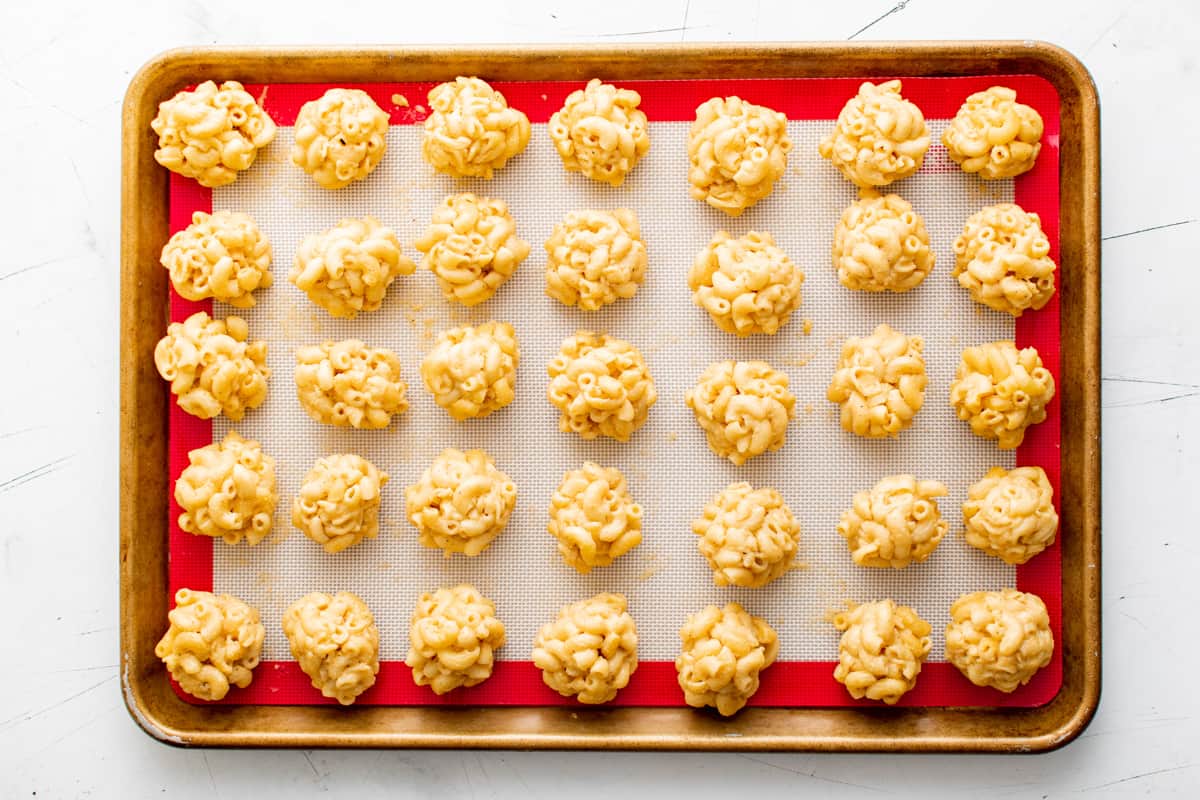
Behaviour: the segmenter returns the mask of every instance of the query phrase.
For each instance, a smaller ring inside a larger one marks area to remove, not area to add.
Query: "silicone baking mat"
[[[900,295],[870,295],[841,288],[830,264],[831,232],[857,191],[816,152],[818,143],[863,78],[615,82],[639,91],[650,122],[651,151],[618,189],[565,172],[545,129],[549,117],[582,82],[495,83],[534,123],[529,147],[490,181],[450,179],[435,173],[420,157],[422,104],[432,84],[361,85],[391,117],[387,154],[370,178],[334,193],[321,189],[287,158],[298,107],[333,87],[322,85],[247,86],[281,127],[277,139],[236,183],[212,191],[171,175],[171,232],[187,225],[194,210],[227,209],[250,213],[273,244],[275,281],[250,311],[170,297],[172,321],[201,309],[246,317],[253,338],[268,340],[271,374],[268,400],[240,422],[202,421],[170,407],[170,470],[177,477],[191,449],[220,439],[231,427],[259,441],[276,460],[280,502],[272,535],[257,547],[234,547],[180,531],[171,499],[170,586],[232,593],[259,608],[268,634],[252,686],[231,692],[223,703],[328,704],[291,659],[279,622],[286,606],[305,592],[351,590],[369,603],[380,629],[382,663],[377,683],[358,704],[573,704],[545,687],[528,657],[536,630],[565,604],[602,591],[624,592],[639,628],[639,668],[616,705],[682,705],[673,665],[684,618],[707,604],[737,600],[777,629],[781,651],[750,705],[781,706],[875,705],[853,700],[832,677],[839,635],[826,619],[847,600],[890,598],[912,606],[933,626],[933,649],[915,688],[900,703],[912,706],[1037,706],[1053,698],[1061,684],[1061,653],[1027,685],[1010,695],[974,687],[943,659],[943,635],[951,602],[963,592],[1017,586],[1046,600],[1056,641],[1061,637],[1061,563],[1057,544],[1025,566],[1009,567],[964,544],[960,509],[967,487],[994,465],[1037,464],[1059,485],[1059,400],[1014,454],[973,436],[948,405],[949,387],[963,347],[1003,338],[1038,347],[1049,370],[1058,376],[1058,300],[1017,320],[975,304],[950,276],[953,242],[970,213],[995,202],[1014,201],[1039,214],[1058,258],[1058,98],[1043,78],[1020,76],[903,79],[903,93],[925,111],[933,141],[921,172],[889,188],[911,201],[926,221],[938,263],[921,287]],[[470,310],[448,304],[425,269],[394,282],[382,309],[350,321],[333,319],[285,279],[300,239],[345,217],[372,214],[397,231],[409,257],[421,256],[411,246],[444,196],[464,190],[505,199],[532,253],[494,298]],[[696,106],[714,95],[734,95],[785,112],[792,144],[787,172],[770,197],[734,220],[688,197],[686,139]],[[647,422],[628,443],[585,441],[557,430],[557,411],[545,400],[546,366],[563,339],[578,329],[601,330],[635,343],[647,358],[660,397]],[[720,332],[690,298],[685,275],[697,251],[721,228],[736,234],[765,229],[806,273],[801,306],[777,336],[742,339]],[[486,449],[519,486],[518,505],[505,532],[479,558],[449,558],[420,544],[403,514],[403,491],[445,447]],[[869,333],[880,321],[924,338],[929,387],[914,426],[894,440],[870,441],[845,433],[825,392],[844,337]],[[650,260],[646,280],[635,298],[589,314],[544,296],[545,239],[568,210],[621,206],[637,211]],[[779,489],[803,526],[796,570],[762,589],[717,588],[689,526],[715,492],[738,479]],[[798,402],[785,447],[737,468],[711,453],[682,396],[708,363],[729,358],[766,360],[787,373]],[[291,378],[296,347],[347,336],[392,349],[401,357],[411,408],[383,431],[351,431],[317,424],[300,409]],[[420,592],[469,581],[495,602],[508,636],[491,680],[440,698],[413,683],[404,659],[409,619]],[[929,561],[898,571],[858,568],[834,528],[855,493],[898,471],[943,481],[951,493],[938,504],[951,529]],[[549,498],[563,473],[587,460],[621,468],[645,514],[642,545],[609,567],[581,576],[563,562],[545,528]],[[433,402],[416,368],[442,328],[491,319],[514,324],[521,350],[515,403],[484,420],[456,423]],[[383,494],[380,536],[339,554],[329,555],[290,526],[290,504],[302,478],[318,457],[337,452],[358,452],[391,475]],[[965,174],[948,159],[939,136],[967,94],[1000,83],[1011,87],[1045,119],[1044,145],[1034,170],[1014,180],[986,182]]]

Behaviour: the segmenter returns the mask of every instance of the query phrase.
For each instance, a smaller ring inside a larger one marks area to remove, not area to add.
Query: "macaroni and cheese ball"
[[[278,502],[274,458],[264,453],[258,441],[245,439],[234,431],[229,431],[222,441],[192,450],[188,454],[189,464],[175,481],[174,496],[182,511],[178,519],[180,529],[191,534],[220,538],[228,544],[235,545],[244,540],[251,546],[258,544],[271,530],[274,512]]]
[[[848,289],[872,292],[905,292],[919,285],[934,267],[935,257],[923,219],[906,200],[895,194],[881,195],[865,189],[862,196],[844,211],[835,229],[831,256],[840,283]]]
[[[637,667],[638,636],[635,622],[627,611],[627,600],[622,594],[605,593],[563,607],[557,618],[543,626],[536,636],[532,653],[532,662],[541,669],[544,683],[564,697],[574,697],[583,704],[600,704],[609,702],[626,686]]]
[[[389,117],[366,92],[356,89],[333,88],[327,91],[320,98],[304,103],[295,120],[295,141],[291,153],[291,161],[311,176],[324,189],[339,189],[368,176],[380,162],[386,150]]]
[[[414,262],[402,253],[395,233],[372,216],[342,219],[332,228],[306,237],[297,249],[288,280],[334,317],[353,319],[361,312],[371,312],[380,308],[389,286],[397,276],[413,274],[416,268]]]
[[[952,276],[957,278],[960,285],[969,291],[974,300],[993,309],[1019,317],[1027,309],[1039,310],[1046,305],[1055,292],[1055,262],[1049,257],[1050,243],[1040,224],[1040,217],[1035,213],[1029,213],[1016,204],[1007,203],[986,207],[967,219],[963,233],[954,243],[956,258]]]
[[[756,334],[772,335],[789,320],[791,312],[801,304],[801,288],[805,275],[774,242],[770,233],[752,231],[742,237],[734,238],[724,231],[719,231],[712,240],[697,256],[688,274],[688,285],[692,292],[695,304],[705,309],[721,330],[741,336]]]
[[[916,173],[920,168],[929,146],[930,136],[921,109],[901,96],[901,80],[891,80],[877,85],[865,81],[860,87],[857,95],[849,100],[840,112],[834,130],[819,144],[820,155],[830,160],[849,181],[862,188],[885,186]]]
[[[1015,449],[1020,445],[1029,426],[1046,420],[1046,407],[1055,395],[1055,379],[1044,366],[1035,347],[1018,350],[1011,340],[994,342],[965,349],[950,392],[950,402],[960,419],[968,422],[973,432],[984,439],[996,440],[1000,449]]]
[[[438,404],[456,420],[485,417],[511,403],[515,396],[515,383],[519,354],[514,328],[511,324],[492,321],[478,326],[462,326],[442,332],[431,350],[422,361],[420,370],[424,383]]]
[[[639,159],[647,153],[650,145],[646,114],[639,109],[641,97],[636,91],[619,88],[592,78],[584,90],[577,90],[568,95],[562,109],[552,115],[548,127],[551,138],[567,170],[580,172],[590,179],[616,186],[620,186]]]
[[[524,150],[529,140],[530,124],[526,115],[517,109],[510,108],[504,95],[479,78],[459,76],[454,81],[440,84],[427,94],[431,112],[424,123],[423,156],[436,170],[457,178],[476,177],[491,179],[494,171],[503,168],[507,161]]]
[[[697,107],[688,142],[690,192],[692,197],[733,216],[738,216],[748,208],[769,195],[775,183],[785,172],[791,143],[786,132],[787,119],[785,115],[769,108],[749,103],[735,96],[725,98],[715,97]]]
[[[1039,669],[1049,664],[1054,650],[1054,642],[1046,606],[1039,596],[1011,589],[999,591],[979,592],[963,595],[954,602],[950,610],[951,621],[946,630],[945,647],[947,659],[975,685],[989,687],[1008,693],[1029,682]]]
[[[916,414],[922,407],[927,380],[922,352],[924,340],[919,336],[908,336],[881,323],[869,337],[849,337],[844,344],[839,362],[827,392],[828,400],[841,404],[841,426],[845,430],[867,438],[896,437],[899,432],[910,426]]]
[[[689,617],[680,631],[682,649],[675,662],[678,682],[688,705],[696,708],[713,707],[723,716],[731,716],[741,709],[758,690],[760,683],[760,673],[775,661],[779,647],[777,633],[764,619],[750,615],[739,603],[733,602],[720,608],[712,604]]]
[[[219,85],[209,79],[190,91],[182,91],[160,104],[158,114],[150,125],[159,138],[154,160],[171,171],[196,180],[203,187],[218,187],[232,183],[239,173],[252,165],[259,149],[267,146],[276,136],[276,125],[238,81],[226,81]]]
[[[563,432],[575,432],[586,440],[602,435],[624,442],[646,421],[650,409],[657,399],[654,383],[641,353],[630,343],[613,337],[588,331],[580,331],[564,341],[559,353],[548,365],[549,384],[546,397],[560,412],[559,428]]]
[[[546,271],[546,294],[568,306],[577,306],[583,310],[596,310],[619,299],[633,297],[644,279],[647,263],[646,250],[641,238],[639,221],[635,212],[627,208],[619,208],[612,212],[590,210],[569,213],[562,222],[557,224],[544,246],[548,256]]]
[[[434,210],[431,223],[425,234],[414,243],[414,247],[425,255],[420,265],[433,273],[446,300],[468,306],[473,306],[488,300],[504,282],[510,278],[518,266],[529,255],[530,245],[517,236],[515,223],[504,201],[465,193],[450,196]]]
[[[388,475],[360,456],[351,454],[336,454],[319,459],[305,477],[292,504],[292,524],[329,553],[336,553],[355,545],[364,539],[374,539],[378,534],[381,491],[389,479]]]
[[[725,361],[712,364],[703,372],[697,384],[686,392],[685,399],[705,433],[711,450],[717,455],[739,465],[760,454],[781,448],[785,442],[788,423],[794,417],[795,397],[789,390],[788,376],[761,361]]]
[[[731,484],[706,505],[702,516],[692,521],[692,530],[699,538],[698,547],[713,571],[714,583],[718,586],[732,585],[753,588],[759,588],[784,575],[792,566],[800,538],[800,526],[778,491],[772,488],[754,488],[747,482]]]
[[[252,683],[254,669],[258,666],[265,632],[257,610],[235,597],[182,588],[176,591],[174,608],[168,612],[169,628],[155,648],[155,655],[163,661],[172,677],[186,693],[201,700],[216,701],[223,699],[233,685],[243,689]]]
[[[1058,525],[1058,516],[1053,503],[1053,490],[1043,468],[1034,466],[1007,470],[995,466],[979,481],[970,487],[963,508],[966,541],[973,546],[1010,564],[1022,565],[1054,543]]]
[[[170,323],[167,334],[155,346],[154,361],[160,376],[170,384],[179,406],[186,412],[202,419],[210,419],[222,413],[233,422],[241,420],[246,410],[257,408],[265,400],[270,369],[266,365],[266,341],[248,341],[248,325],[241,317],[230,316],[223,320],[210,318],[206,312],[200,311],[190,316],[183,322]]]
[[[325,697],[336,699],[341,705],[349,705],[374,684],[379,670],[379,633],[370,610],[362,599],[350,592],[339,592],[333,595],[314,591],[295,601],[283,614],[282,627],[290,646],[291,653],[312,683]]]
[[[418,482],[406,488],[406,516],[418,530],[420,543],[426,547],[443,549],[446,559],[456,552],[471,557],[479,555],[505,527],[516,504],[517,489],[511,478],[497,468],[489,455],[482,450],[462,451],[446,448],[424,472]]]
[[[856,493],[851,508],[843,512],[836,530],[846,541],[854,561],[859,566],[897,569],[925,561],[934,551],[948,529],[948,523],[941,518],[936,498],[947,495],[947,488],[938,481],[918,480],[910,475],[894,475],[882,479],[869,490]]]
[[[558,548],[565,561],[583,575],[595,568],[606,566],[638,545],[642,541],[641,523],[644,509],[630,496],[625,477],[618,469],[603,467],[589,460],[579,469],[568,471],[552,496],[547,530],[558,542]]]
[[[297,350],[294,377],[300,403],[309,416],[318,422],[335,426],[365,429],[377,429],[387,427],[393,415],[403,414],[408,408],[406,397],[407,384],[401,379],[401,366],[398,357],[388,349],[368,347],[360,340],[349,339],[302,347]]]
[[[903,695],[914,688],[923,664],[931,648],[931,626],[911,608],[886,600],[853,605],[849,609],[834,616],[834,625],[842,633],[838,650],[838,664],[834,672],[835,679],[844,685],[854,699],[880,700],[889,705],[895,704]]]
[[[251,216],[239,212],[217,211],[212,214],[198,211],[193,213],[191,224],[171,236],[161,253],[160,262],[167,270],[174,289],[182,298],[197,301],[212,297],[239,308],[248,308],[255,305],[253,290],[272,286],[271,262],[272,247]]]
[[[1041,149],[1043,121],[1039,113],[1030,106],[1016,102],[1016,92],[1008,87],[995,86],[969,96],[943,134],[942,139],[951,159],[967,173],[975,173],[985,179],[1011,178],[1031,170]]]
[[[411,668],[414,682],[419,686],[428,686],[440,696],[460,687],[471,687],[482,683],[491,676],[495,661],[495,651],[505,644],[505,627],[496,617],[494,604],[470,584],[461,584],[450,588],[439,588],[435,592],[422,594],[418,600],[410,626],[410,647],[404,663]]]

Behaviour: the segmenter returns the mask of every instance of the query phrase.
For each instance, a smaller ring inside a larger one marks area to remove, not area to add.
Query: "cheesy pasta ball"
[[[278,502],[274,459],[263,452],[258,441],[245,439],[234,431],[229,431],[222,441],[192,450],[188,454],[189,464],[175,481],[174,496],[182,511],[178,519],[179,529],[192,534],[220,538],[228,544],[235,545],[244,540],[251,546],[258,544],[271,530],[274,512]]]
[[[712,604],[689,617],[680,631],[681,651],[675,662],[678,683],[688,705],[696,708],[713,707],[723,716],[731,716],[741,709],[758,690],[760,683],[760,673],[775,661],[779,647],[777,633],[764,619],[750,615],[739,603],[732,602],[720,608]]]
[[[748,482],[731,484],[719,493],[705,508],[702,516],[692,522],[692,531],[699,537],[698,548],[713,570],[714,582],[717,586],[732,585],[753,588],[761,587],[782,576],[792,567],[800,536],[800,526],[778,491],[772,488],[753,488]]]
[[[380,308],[389,286],[399,276],[412,274],[416,268],[415,263],[402,253],[395,233],[372,216],[342,219],[334,227],[320,233],[307,236],[298,247],[288,280],[334,317],[353,319],[361,312],[371,312]]]
[[[372,463],[356,454],[336,454],[319,459],[305,477],[292,505],[292,524],[329,553],[337,553],[359,543],[365,538],[372,539],[377,536],[379,525],[378,519],[382,489],[389,479],[388,474],[377,469]]]
[[[975,434],[985,439],[996,440],[1000,449],[1015,449],[1022,443],[1027,428],[1046,419],[1046,407],[1055,395],[1055,379],[1044,366],[1035,347],[1018,350],[1012,341],[998,341],[964,349],[950,393],[950,402],[960,419],[967,421]]]
[[[530,245],[516,236],[515,223],[503,201],[465,193],[449,196],[433,213],[431,224],[427,232],[413,244],[424,256],[420,265],[434,274],[445,299],[469,307],[488,300],[512,274],[529,253]]]
[[[654,384],[641,353],[629,342],[588,331],[580,331],[564,341],[559,353],[549,364],[547,370],[551,380],[547,388],[547,398],[561,412],[559,427],[562,432],[575,432],[586,440],[602,435],[624,442],[646,421],[649,410],[657,400]]]
[[[577,90],[568,95],[562,109],[551,115],[548,128],[551,138],[567,170],[580,172],[590,179],[619,187],[639,159],[647,153],[650,145],[646,115],[638,107],[642,98],[636,91],[619,88],[592,78],[584,90]]]
[[[316,689],[325,697],[335,699],[342,705],[350,705],[375,683],[379,668],[379,633],[370,610],[362,599],[350,592],[339,592],[333,595],[314,591],[298,599],[284,612],[282,626],[293,656]]]
[[[1036,110],[1027,105],[1016,102],[1016,92],[1009,87],[993,86],[986,90],[969,95],[942,137],[950,158],[968,173],[975,173],[985,179],[1012,178],[1032,169],[1042,145],[1043,120]]]
[[[833,262],[840,283],[848,289],[872,292],[905,292],[919,285],[934,267],[935,257],[923,219],[906,200],[895,194],[880,196],[872,191],[864,190],[859,200],[849,206],[843,213],[835,229],[832,252]]]
[[[366,92],[356,89],[333,88],[327,91],[320,98],[306,102],[300,109],[295,122],[295,141],[291,153],[292,162],[311,175],[318,185],[326,189],[339,189],[368,176],[380,162],[386,150],[389,117]]]
[[[462,326],[442,332],[431,350],[422,361],[420,370],[424,383],[438,404],[456,420],[485,417],[511,403],[515,396],[515,383],[519,354],[513,325],[491,321],[478,326]]]
[[[697,256],[689,272],[688,281],[695,303],[706,310],[721,330],[741,336],[756,334],[772,335],[787,322],[792,311],[800,305],[804,274],[775,243],[771,234],[752,231],[742,237],[734,238],[724,231],[719,231],[712,240]]]
[[[543,626],[536,635],[531,660],[541,670],[544,683],[564,697],[574,697],[583,704],[602,704],[610,701],[626,686],[637,667],[638,636],[635,622],[627,611],[627,600],[622,594],[598,594],[562,608],[557,618]]]
[[[641,525],[643,510],[630,496],[625,478],[618,469],[603,467],[589,460],[580,469],[568,471],[552,496],[547,530],[558,542],[558,548],[565,561],[583,575],[589,573],[593,567],[606,566],[638,545],[642,541]]]
[[[1045,603],[1036,595],[1011,589],[999,591],[977,592],[960,596],[950,607],[951,621],[946,629],[945,648],[947,659],[975,685],[990,687],[1009,694],[1029,682],[1037,671],[1049,664],[1054,650],[1054,642]]]
[[[1049,256],[1050,246],[1037,214],[1025,212],[1019,205],[1008,203],[986,207],[967,219],[963,234],[954,242],[956,260],[952,274],[976,302],[1017,317],[1030,308],[1038,310],[1046,305],[1055,292],[1055,263]]]
[[[530,124],[526,114],[509,107],[504,95],[479,78],[458,76],[454,81],[440,84],[428,92],[428,101],[431,111],[424,123],[423,156],[434,169],[457,178],[476,177],[491,179],[494,171],[504,167],[508,160],[523,151],[529,140]]]
[[[583,310],[596,310],[619,299],[633,297],[645,276],[647,258],[636,213],[629,208],[619,208],[612,212],[596,211],[570,212],[554,229],[544,246],[548,256],[546,268],[546,294],[568,306],[577,306]]]
[[[1034,466],[1007,470],[995,466],[979,481],[970,487],[963,508],[966,541],[973,546],[1010,564],[1023,564],[1053,544],[1058,526],[1058,516],[1053,503],[1053,490],[1043,468]]]
[[[495,651],[505,644],[505,627],[496,617],[494,604],[470,584],[461,584],[450,588],[439,588],[435,592],[422,594],[418,600],[410,625],[410,647],[404,663],[411,668],[414,682],[419,686],[428,686],[439,696],[457,688],[477,686],[491,676],[495,662]]]
[[[238,81],[226,81],[219,85],[209,79],[190,91],[182,91],[160,104],[158,114],[150,125],[159,138],[154,157],[157,162],[171,171],[196,180],[203,187],[217,187],[229,184],[254,163],[258,150],[268,145],[276,135],[276,125]]]
[[[215,701],[222,700],[233,686],[244,688],[252,683],[254,669],[258,666],[265,632],[257,610],[235,597],[181,588],[175,594],[175,607],[168,612],[169,628],[155,647],[155,655],[162,660],[171,676],[187,694],[202,700]]]
[[[294,377],[300,403],[309,416],[318,422],[335,426],[365,429],[377,429],[387,427],[393,415],[403,414],[408,408],[406,397],[407,384],[401,379],[401,366],[398,357],[388,349],[368,347],[358,339],[349,339],[338,342],[327,341],[319,345],[302,347],[297,350]]]
[[[791,143],[787,135],[785,115],[766,107],[749,103],[735,96],[725,98],[715,97],[698,106],[688,141],[688,151],[690,162],[689,179],[692,197],[733,216],[739,216],[745,210],[770,194],[775,183],[785,172]]]
[[[947,495],[947,488],[939,482],[928,480],[919,481],[911,475],[894,475],[881,480],[869,490],[856,493],[851,508],[843,512],[836,531],[847,541],[854,562],[860,566],[883,568],[901,568],[925,561],[934,551],[948,529],[948,523],[941,518],[936,498]]]
[[[931,648],[930,625],[910,608],[888,599],[851,606],[847,611],[835,614],[834,625],[842,634],[839,642],[838,664],[834,672],[835,679],[844,685],[854,699],[880,700],[889,705],[895,704],[903,695],[914,688],[923,664]]]
[[[201,419],[210,419],[222,413],[233,422],[241,420],[246,410],[257,408],[265,400],[270,369],[266,365],[266,341],[248,342],[248,325],[241,317],[231,316],[223,320],[211,318],[201,310],[181,322],[170,323],[167,334],[156,345],[154,356],[156,368],[162,378],[168,381],[181,409]]]
[[[443,549],[446,559],[456,552],[471,557],[479,555],[506,526],[517,500],[517,489],[512,480],[495,466],[490,456],[482,450],[461,451],[446,448],[424,472],[418,482],[406,488],[406,516],[418,530],[420,543],[426,547]]]
[[[901,96],[901,80],[891,80],[877,85],[864,81],[856,96],[847,101],[839,115],[834,130],[819,144],[820,155],[830,160],[842,173],[846,179],[863,188],[885,186],[919,171],[929,146],[930,136],[921,109]]]
[[[918,336],[908,336],[881,323],[869,337],[849,337],[844,344],[839,362],[827,392],[828,400],[841,404],[841,426],[845,430],[867,438],[895,437],[910,425],[922,406],[927,380],[922,352],[924,340]]]
[[[174,289],[183,298],[195,301],[214,298],[239,308],[248,308],[255,305],[253,290],[272,286],[271,262],[272,247],[251,216],[238,212],[216,211],[212,215],[197,210],[192,216],[191,224],[171,236],[161,253],[160,262],[167,270]]]
[[[794,415],[795,397],[788,389],[788,376],[762,361],[725,361],[712,364],[701,375],[696,385],[686,392],[685,400],[704,432],[711,450],[717,455],[739,466],[755,456],[781,448],[785,442],[787,426]]]

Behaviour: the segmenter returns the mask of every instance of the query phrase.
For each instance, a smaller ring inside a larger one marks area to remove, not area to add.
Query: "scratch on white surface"
[[[111,675],[94,684],[50,705],[34,711],[27,710],[0,722],[0,731],[28,722],[77,699],[97,689],[114,679],[117,675]]]
[[[690,11],[691,0],[686,0],[684,12],[680,32],[680,42],[684,41],[685,39],[688,28],[688,19]]]
[[[0,494],[10,491],[22,485],[57,471],[67,462],[74,458],[75,454],[70,454],[42,465],[26,472],[15,476],[0,483]]]
[[[813,779],[819,781],[845,786],[876,793],[887,793],[891,791],[878,788],[874,786],[831,778],[815,774],[817,770],[807,771],[788,767],[773,763],[769,761],[745,754],[739,754],[739,758],[799,776]]]
[[[1123,233],[1106,236],[1102,236],[1102,241],[1109,241],[1150,232],[1162,230],[1196,223],[1199,220],[1193,219],[1187,219],[1174,222],[1140,229]]]
[[[216,784],[214,775],[209,761],[207,752],[202,752],[202,759],[207,772],[214,797],[220,798],[220,792]]]
[[[868,23],[847,37],[848,41],[854,39],[888,17],[905,9],[911,0],[903,0],[883,14]]]
[[[1102,382],[1142,384],[1187,389],[1200,389],[1200,384],[1192,384],[1169,381],[1121,376],[1107,376],[1102,378]]]
[[[1123,778],[1079,789],[1078,792],[1085,793],[1104,789],[1142,779],[1159,775],[1194,768],[1197,764],[1189,762],[1181,765],[1143,772]]]

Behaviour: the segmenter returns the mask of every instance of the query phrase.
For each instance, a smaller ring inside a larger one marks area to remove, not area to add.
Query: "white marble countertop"
[[[858,0],[801,6],[785,0],[565,3],[379,4],[349,0],[334,5],[298,0],[263,11],[245,2],[182,0],[153,4],[14,1],[0,5],[0,241],[0,603],[10,624],[0,670],[0,796],[5,797],[305,797],[353,789],[356,797],[561,797],[566,791],[635,797],[678,790],[696,797],[809,789],[834,797],[894,792],[933,797],[1057,797],[1080,792],[1117,796],[1168,791],[1195,797],[1200,785],[1200,695],[1181,686],[1200,659],[1192,590],[1199,548],[1195,516],[1167,513],[1200,485],[1200,269],[1200,204],[1192,175],[1200,125],[1197,91],[1200,6],[1185,0],[1151,3],[1103,0],[1082,4],[981,0]],[[131,76],[154,52],[174,46],[209,44],[810,40],[1006,38],[1049,40],[1076,53],[1096,77],[1103,105],[1104,690],[1099,714],[1080,739],[1058,752],[1036,757],[481,753],[469,752],[189,751],[160,746],[136,728],[123,707],[117,683],[117,425],[119,118],[121,98]]]

